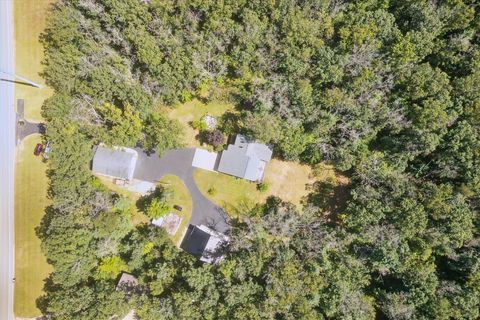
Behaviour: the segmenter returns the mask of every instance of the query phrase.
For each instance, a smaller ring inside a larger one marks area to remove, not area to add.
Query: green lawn
[[[169,110],[168,114],[170,118],[179,120],[185,131],[184,143],[186,147],[197,147],[201,145],[196,138],[199,132],[191,127],[191,121],[199,120],[207,113],[219,119],[226,111],[234,111],[234,105],[230,103],[215,101],[205,104],[198,100],[195,99],[191,101],[178,106]]]
[[[16,74],[42,85],[41,89],[19,84],[15,85],[15,95],[17,99],[25,99],[25,118],[35,122],[40,122],[42,119],[40,112],[43,101],[51,95],[52,90],[45,86],[44,80],[38,75],[43,70],[41,63],[43,56],[43,47],[39,41],[39,37],[45,26],[45,21],[46,11],[54,0],[19,0],[14,2],[14,19],[15,41],[15,62]]]
[[[192,199],[190,194],[187,188],[181,179],[176,176],[172,175],[165,175],[160,179],[159,184],[165,187],[171,188],[174,192],[172,201],[172,205],[179,205],[184,209],[180,212],[174,209],[174,213],[178,215],[183,219],[178,230],[175,235],[171,237],[172,241],[177,245],[180,245],[180,241],[183,239],[183,235],[188,225],[189,220],[192,212]]]
[[[198,187],[202,194],[216,204],[220,206],[232,216],[246,212],[257,203],[261,203],[269,196],[277,196],[286,201],[291,202],[299,206],[302,200],[309,192],[309,186],[316,180],[310,167],[296,163],[273,159],[268,164],[265,171],[264,182],[268,184],[268,190],[265,192],[258,191],[255,183],[246,180],[233,177],[225,174],[198,169],[194,170],[194,179]],[[213,194],[208,192],[212,188],[216,190]]]
[[[217,205],[221,207],[232,216],[236,216],[237,213],[244,212],[255,205],[257,203],[263,201],[266,197],[266,193],[260,193],[256,188],[256,184],[245,180],[237,178],[221,173],[208,171],[201,169],[195,169],[193,176],[195,181],[199,189],[204,196],[209,199]],[[209,193],[209,189],[214,189],[215,193]]]
[[[17,317],[32,317],[40,315],[40,311],[36,307],[36,300],[42,293],[43,281],[53,269],[47,263],[40,247],[40,239],[36,237],[35,229],[39,224],[44,213],[44,209],[49,203],[47,195],[48,180],[45,173],[47,166],[42,161],[42,157],[33,155],[34,146],[41,141],[40,135],[35,134],[24,139],[18,148],[15,182],[15,272],[16,280],[15,285],[14,312]]]

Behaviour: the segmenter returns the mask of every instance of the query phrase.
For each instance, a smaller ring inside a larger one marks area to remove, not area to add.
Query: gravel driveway
[[[189,223],[195,225],[203,224],[224,234],[229,229],[227,216],[222,209],[203,196],[197,186],[193,178],[194,167],[192,167],[192,162],[195,150],[194,148],[171,150],[166,151],[160,159],[157,154],[149,155],[140,148],[136,148],[138,155],[137,165],[134,174],[134,178],[137,179],[152,182],[156,182],[163,176],[169,174],[175,175],[182,179],[187,187],[191,195],[193,205],[192,214]]]

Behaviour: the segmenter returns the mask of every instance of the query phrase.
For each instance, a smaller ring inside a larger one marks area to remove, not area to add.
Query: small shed
[[[214,130],[216,128],[217,124],[217,120],[212,116],[208,114],[206,114],[202,119],[204,122],[208,130]]]
[[[198,148],[196,148],[192,163],[192,166],[198,168],[205,169],[203,170],[215,171],[215,167],[217,162],[218,154],[214,152],[210,152],[206,150]]]
[[[118,291],[122,290],[123,291],[130,291],[138,285],[138,281],[137,278],[130,274],[126,272],[122,272],[120,277],[117,283],[116,290]]]
[[[109,148],[102,146],[98,146],[93,157],[92,170],[94,173],[130,181],[132,180],[138,157],[138,153],[134,150],[129,148],[121,148],[119,147]]]

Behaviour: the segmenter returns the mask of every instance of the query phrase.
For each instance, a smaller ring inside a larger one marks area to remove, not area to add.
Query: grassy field
[[[190,194],[187,188],[181,179],[176,176],[172,175],[166,175],[161,178],[159,182],[161,185],[172,189],[174,193],[172,201],[172,205],[179,205],[184,209],[180,212],[175,210],[174,213],[182,218],[182,221],[178,230],[175,235],[171,237],[172,241],[177,245],[180,245],[181,240],[183,239],[183,235],[188,225],[189,220],[192,212],[192,199]]]
[[[33,155],[34,146],[41,141],[40,135],[31,135],[24,139],[18,148],[15,182],[15,269],[16,279],[15,286],[14,309],[15,315],[21,317],[32,317],[40,315],[40,311],[36,307],[36,300],[42,293],[43,279],[47,277],[51,269],[41,251],[40,242],[35,233],[35,229],[39,224],[44,213],[44,209],[49,203],[47,196],[48,181],[45,173],[47,166],[42,161],[42,157],[37,157]]]
[[[198,100],[194,99],[175,108],[169,110],[168,114],[170,118],[179,120],[183,126],[185,131],[184,143],[186,147],[197,147],[201,145],[196,137],[199,133],[198,130],[193,129],[191,125],[191,121],[200,120],[206,113],[218,118],[227,111],[234,110],[233,104],[215,101],[205,104]]]
[[[40,112],[43,101],[51,95],[52,90],[47,87],[39,74],[42,70],[43,48],[39,41],[39,37],[45,26],[45,21],[46,11],[54,0],[15,0],[14,5],[15,53],[15,62],[16,74],[42,85],[41,89],[21,84],[16,84],[15,91],[15,95],[17,99],[25,99],[25,118],[35,122],[40,122],[42,119]]]
[[[233,177],[225,174],[198,169],[194,170],[194,179],[198,187],[204,196],[223,208],[232,215],[235,216],[237,212],[241,212],[247,210],[252,207],[257,203],[264,201],[268,196],[275,195],[286,201],[289,201],[299,206],[301,201],[309,192],[309,187],[314,181],[310,167],[305,165],[273,159],[266,167],[264,182],[268,183],[269,189],[265,192],[261,192],[257,190],[257,185],[246,180]],[[216,192],[209,194],[208,190],[213,188]]]

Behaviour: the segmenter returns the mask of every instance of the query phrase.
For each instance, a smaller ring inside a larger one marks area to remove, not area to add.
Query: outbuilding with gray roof
[[[93,158],[92,167],[92,171],[97,174],[113,177],[130,181],[133,177],[138,157],[138,153],[134,149],[116,147],[110,148],[98,145]]]

